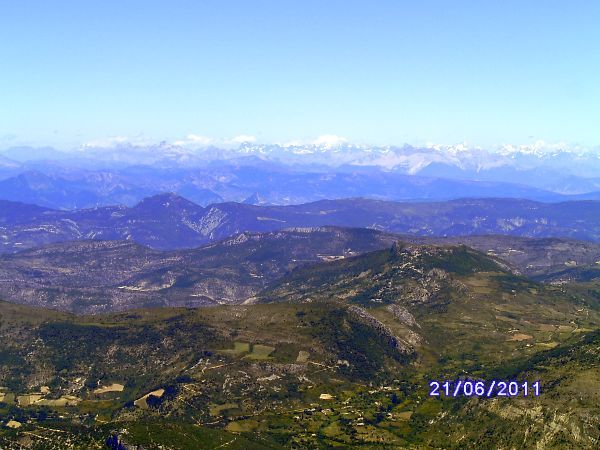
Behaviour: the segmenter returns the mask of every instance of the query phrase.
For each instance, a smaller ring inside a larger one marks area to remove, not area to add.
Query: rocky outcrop
[[[386,310],[392,313],[395,318],[402,323],[409,326],[413,327],[415,326],[420,328],[420,325],[416,321],[414,317],[405,307],[395,304],[391,304],[386,306]]]
[[[392,330],[386,325],[373,316],[363,308],[352,304],[348,309],[351,314],[356,317],[359,321],[372,328],[392,347],[398,350],[399,352],[407,354],[413,353],[414,349],[400,338],[396,336]]]

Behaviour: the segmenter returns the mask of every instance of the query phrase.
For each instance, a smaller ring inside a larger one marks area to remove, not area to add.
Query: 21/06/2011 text
[[[539,380],[532,383],[527,381],[519,382],[512,380],[499,380],[481,381],[463,380],[447,381],[441,382],[433,380],[429,384],[430,389],[429,396],[459,397],[461,396],[470,397],[474,396],[481,397],[514,397],[521,396],[525,397],[532,396],[539,396],[541,392],[541,384]]]

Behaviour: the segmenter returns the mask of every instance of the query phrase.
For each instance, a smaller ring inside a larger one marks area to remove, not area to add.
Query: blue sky
[[[600,2],[588,1],[290,1],[64,1],[0,1],[0,148],[19,143],[67,146],[114,136],[173,141],[194,135],[225,139],[246,134],[264,142],[309,139],[328,134],[343,136],[351,141],[378,144],[470,142],[479,145],[532,142],[541,139],[597,146],[600,142]]]

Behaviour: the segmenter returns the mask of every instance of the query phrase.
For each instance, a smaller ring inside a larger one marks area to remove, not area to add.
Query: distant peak
[[[264,198],[257,193],[255,191],[255,193],[248,197],[242,202],[243,204],[260,205],[265,205],[267,202]]]
[[[140,201],[134,208],[158,207],[175,208],[203,209],[202,207],[182,197],[175,193],[169,192],[171,193],[163,193],[148,197]]]

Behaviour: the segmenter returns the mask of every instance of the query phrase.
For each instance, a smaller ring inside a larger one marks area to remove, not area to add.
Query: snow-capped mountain
[[[504,167],[510,167],[520,170],[547,168],[558,168],[576,176],[596,177],[600,166],[600,148],[587,148],[562,144],[546,144],[542,140],[529,145],[502,145],[495,148],[485,148],[463,144],[450,145],[430,144],[416,146],[405,144],[401,146],[376,146],[350,143],[336,136],[324,136],[311,142],[294,142],[274,144],[264,144],[247,141],[237,145],[201,144],[191,145],[178,141],[171,143],[165,141],[157,143],[120,141],[88,143],[70,152],[60,152],[51,148],[18,147],[0,152],[0,158],[7,157],[14,161],[27,162],[38,160],[82,159],[125,164],[142,164],[149,165],[161,163],[185,165],[204,164],[208,161],[227,160],[250,156],[286,164],[312,165],[317,164],[331,167],[350,166],[373,166],[388,170],[396,170],[409,174],[417,174],[432,164],[440,164],[466,171],[484,171]]]
[[[47,172],[51,166],[48,160],[53,161],[54,173],[61,172],[57,167],[69,167],[83,169],[121,170],[130,166],[145,166],[163,169],[205,169],[212,166],[216,185],[211,185],[210,189],[219,189],[218,184],[235,183],[227,167],[255,167],[275,173],[293,172],[326,173],[378,172],[421,177],[525,185],[561,194],[572,195],[600,191],[600,150],[560,144],[549,145],[540,141],[530,145],[503,145],[492,149],[470,146],[465,144],[449,145],[428,144],[421,146],[373,146],[351,143],[335,136],[326,136],[311,142],[294,142],[275,144],[265,144],[248,141],[233,145],[219,145],[160,142],[156,144],[144,142],[117,142],[87,144],[69,152],[59,152],[53,149],[14,148],[2,153],[23,161],[25,169]],[[0,166],[15,163],[0,158]],[[217,177],[219,171],[224,173]]]
[[[334,167],[345,165],[368,166],[376,166],[386,170],[396,170],[409,174],[417,174],[431,165],[443,165],[463,171],[483,172],[505,167],[512,168],[519,171],[536,170],[548,168],[559,169],[575,176],[596,177],[600,172],[600,149],[586,149],[579,147],[557,146],[545,146],[542,142],[529,146],[514,146],[506,145],[490,150],[479,147],[470,147],[464,144],[452,145],[437,145],[433,144],[417,147],[406,144],[402,146],[371,146],[342,143],[335,145],[304,144],[278,145],[262,145],[247,143],[241,144],[237,152],[244,155],[255,155],[284,162],[322,164]]]

